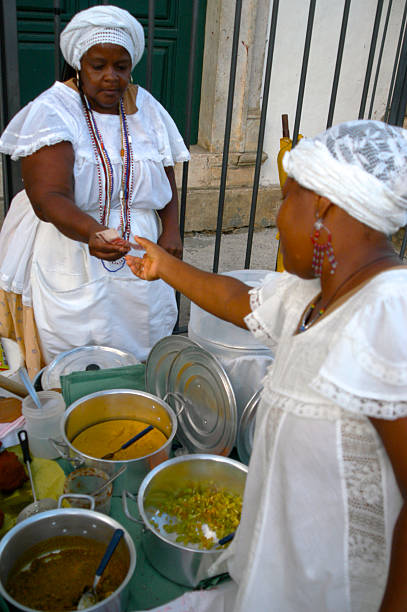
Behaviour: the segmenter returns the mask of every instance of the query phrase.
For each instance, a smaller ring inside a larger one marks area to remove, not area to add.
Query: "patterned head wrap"
[[[392,234],[407,223],[407,130],[378,121],[368,120],[356,120],[343,123],[333,127],[315,138],[303,138],[291,151],[286,153],[283,159],[283,165],[288,176],[296,180],[300,185],[313,191],[319,195],[326,197],[356,219],[369,226],[388,235]]]
[[[80,61],[85,52],[91,47],[97,44],[109,43],[123,46],[128,52],[132,61],[132,69],[138,63],[144,53],[145,41],[143,28],[139,22],[127,11],[115,6],[100,5],[81,11],[74,16],[61,33],[60,40],[60,48],[67,63],[75,69],[80,70]]]

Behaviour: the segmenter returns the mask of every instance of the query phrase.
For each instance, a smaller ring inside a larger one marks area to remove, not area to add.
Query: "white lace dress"
[[[264,379],[264,392],[258,408],[253,450],[250,462],[241,523],[230,546],[213,568],[213,574],[228,570],[235,582],[207,592],[196,592],[155,609],[156,612],[189,612],[194,609],[204,612],[378,612],[386,582],[393,528],[401,507],[402,500],[391,465],[380,439],[368,417],[396,419],[407,415],[407,270],[394,269],[378,275],[347,301],[302,333],[293,335],[305,306],[320,292],[319,281],[304,281],[287,273],[270,273],[260,288],[253,289],[251,297],[252,312],[246,318],[246,323],[261,343],[270,345],[276,357]]]
[[[161,280],[150,283],[136,278],[126,265],[114,272],[107,271],[100,260],[90,255],[87,244],[68,239],[51,224],[40,221],[34,213],[24,191],[15,197],[4,223],[0,237],[0,287],[6,291],[22,294],[24,304],[33,307],[44,358],[47,363],[61,352],[77,346],[90,345],[104,345],[129,351],[142,361],[146,358],[152,346],[162,337],[171,333],[176,320],[177,309],[173,290]],[[42,147],[64,141],[71,141],[74,151],[75,204],[83,211],[99,220],[99,187],[96,161],[78,92],[57,81],[53,86],[25,107],[13,118],[0,139],[0,151],[11,155],[13,159],[30,155]],[[137,112],[128,116],[129,132],[132,138],[133,160],[131,208],[131,232],[156,241],[160,233],[156,211],[162,209],[171,199],[171,189],[164,168],[189,159],[189,154],[174,122],[162,106],[144,88],[138,87]],[[114,188],[109,226],[118,228],[120,223],[120,208],[119,195],[121,176],[120,139],[120,116],[93,112],[112,163]]]

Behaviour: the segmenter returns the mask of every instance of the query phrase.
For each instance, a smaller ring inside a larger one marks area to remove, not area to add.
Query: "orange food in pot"
[[[77,450],[91,457],[100,458],[109,453],[115,451],[137,434],[147,427],[147,423],[135,420],[125,419],[118,419],[98,423],[87,428],[75,437],[71,443]],[[115,453],[113,460],[118,461],[141,458],[155,452],[163,446],[167,441],[167,437],[158,429],[155,427],[151,431],[128,447]]]

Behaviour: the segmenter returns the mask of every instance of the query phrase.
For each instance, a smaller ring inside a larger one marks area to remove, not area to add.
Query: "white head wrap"
[[[107,43],[119,45],[127,49],[132,61],[132,69],[138,63],[144,53],[145,41],[143,28],[139,22],[127,11],[115,6],[101,5],[81,11],[74,16],[61,33],[60,40],[60,48],[67,63],[75,69],[80,70],[80,61],[85,52],[93,45]]]
[[[288,176],[293,178],[301,185],[328,199],[365,224],[388,235],[392,234],[407,223],[407,130],[378,121],[368,120],[356,120],[343,123],[333,127],[315,138],[303,138],[291,151],[286,153],[283,159],[283,166]]]

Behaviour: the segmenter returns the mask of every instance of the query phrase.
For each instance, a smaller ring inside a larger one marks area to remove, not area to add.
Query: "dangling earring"
[[[331,267],[330,274],[334,274],[337,264],[334,253],[331,240],[331,233],[318,217],[314,224],[314,232],[311,236],[311,240],[314,246],[312,265],[314,271],[315,277],[320,277],[322,272],[323,259],[326,254]],[[325,231],[326,236],[320,235]],[[325,238],[324,243],[322,240]]]
[[[130,83],[133,84],[133,78],[131,73],[130,78]]]
[[[79,91],[80,88],[80,79],[79,72],[80,71],[76,70],[76,84]]]

